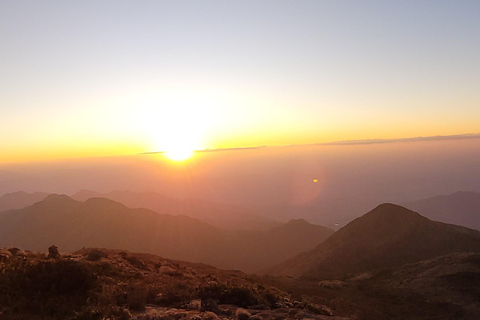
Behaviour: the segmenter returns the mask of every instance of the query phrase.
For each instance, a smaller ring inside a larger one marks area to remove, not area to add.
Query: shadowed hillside
[[[466,228],[432,221],[414,212],[400,206],[389,204],[382,204],[363,216],[354,220],[311,251],[299,255],[289,260],[272,270],[273,275],[288,275],[318,278],[328,278],[343,277],[347,274],[363,272],[383,268],[398,266],[406,263],[418,261],[456,252],[480,252],[480,232]]]
[[[157,320],[163,319],[206,320],[234,319],[245,320],[256,313],[259,318],[285,318],[292,315],[299,315],[296,319],[307,318],[325,319],[321,315],[329,315],[331,320],[348,320],[347,318],[333,317],[330,309],[324,306],[303,301],[296,301],[294,306],[288,294],[265,284],[258,279],[238,271],[223,271],[210,266],[166,259],[153,255],[133,253],[117,250],[95,249],[85,249],[69,254],[40,254],[21,250],[17,248],[0,249],[0,319],[62,320],[67,319],[73,320],[90,319]]]
[[[480,319],[480,258],[480,253],[456,253],[388,269],[384,269],[341,281],[335,280],[312,281],[307,279],[298,279],[283,277],[266,277],[268,283],[291,293],[294,299],[304,296],[312,297],[312,302],[320,302],[335,310],[335,314],[345,314],[359,320],[375,320],[396,319],[423,320],[427,319],[446,320],[476,320]]]
[[[218,267],[243,270],[253,272],[275,265],[296,254],[314,247],[334,232],[329,229],[304,223],[291,223],[266,231],[226,231],[189,217],[160,214],[147,209],[132,209],[114,201],[102,198],[91,198],[84,202],[76,201],[64,195],[50,195],[45,199],[26,208],[7,211],[0,214],[0,245],[21,247],[31,250],[40,250],[54,243],[63,251],[71,251],[86,247],[102,247],[158,254],[169,258],[210,264]]]
[[[433,220],[459,225],[475,229],[480,230],[480,193],[474,192],[457,192],[452,194],[443,196],[438,196],[422,200],[406,203],[403,206],[416,211]]]

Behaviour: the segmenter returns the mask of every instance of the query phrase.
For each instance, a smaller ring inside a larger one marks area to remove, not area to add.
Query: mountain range
[[[34,204],[22,209],[14,209],[0,213],[0,246],[14,246],[36,251],[41,251],[53,244],[57,245],[62,251],[73,251],[85,247],[102,247],[157,254],[168,258],[196,262],[201,262],[228,269],[239,269],[252,272],[275,265],[300,252],[311,249],[334,233],[331,229],[313,225],[301,220],[296,220],[265,231],[235,231],[220,229],[199,220],[182,215],[161,214],[147,209],[133,209],[114,201],[103,198],[91,198],[83,202],[74,200],[67,196],[53,194]]]
[[[312,250],[299,254],[280,265],[270,270],[268,274],[312,278],[334,278],[343,277],[349,274],[359,273],[374,270],[399,266],[404,264],[428,259],[455,252],[480,252],[480,231],[454,225],[433,221],[401,206],[386,203],[377,207],[361,217],[356,219],[338,231],[328,239]]]
[[[207,200],[191,199],[176,199],[153,192],[114,191],[107,193],[101,193],[87,190],[83,190],[71,196],[73,200],[85,201],[91,198],[106,198],[121,203],[130,208],[146,208],[161,214],[184,215],[206,222],[212,225],[223,229],[236,230],[266,230],[281,224],[275,220],[258,215],[251,210],[245,207],[226,204],[215,203]]]

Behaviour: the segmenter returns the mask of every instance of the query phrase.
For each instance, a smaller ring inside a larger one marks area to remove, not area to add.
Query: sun
[[[184,161],[190,159],[194,154],[194,150],[199,150],[198,145],[195,141],[193,133],[186,131],[178,131],[176,132],[172,132],[169,136],[170,140],[164,144],[164,155],[170,160],[178,162]]]
[[[194,152],[194,150],[187,148],[177,147],[166,151],[165,153],[167,157],[171,160],[176,161],[183,161],[188,159],[192,157]]]

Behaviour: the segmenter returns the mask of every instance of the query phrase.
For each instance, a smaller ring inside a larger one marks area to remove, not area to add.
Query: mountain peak
[[[390,203],[382,203],[376,207],[372,210],[369,212],[376,212],[387,213],[396,214],[401,213],[399,214],[406,213],[414,213],[414,212],[406,208],[396,204]]]
[[[421,220],[426,219],[418,213],[396,204],[388,203],[384,203],[379,205],[365,215],[355,220],[364,220],[366,221],[370,219],[375,219],[379,221],[387,220],[392,222],[398,220]]]
[[[450,225],[429,220],[415,212],[395,204],[384,203],[340,229],[328,239],[312,250],[289,260],[273,272],[279,275],[286,275],[303,276],[319,278],[340,276],[350,273],[364,272],[382,268],[388,268],[398,266],[402,264],[419,261],[454,252],[480,252],[480,233],[473,230],[454,225]]]

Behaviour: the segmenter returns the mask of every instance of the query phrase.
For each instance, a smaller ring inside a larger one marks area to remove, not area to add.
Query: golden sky
[[[169,1],[107,2],[83,1],[78,3],[22,1],[0,3],[0,69],[2,73],[0,89],[0,162],[30,161],[59,158],[117,155],[161,150],[218,148],[319,143],[342,140],[381,139],[472,133],[480,132],[480,21],[480,4],[474,1],[461,3],[430,1],[379,2],[375,1],[274,1],[234,2],[217,1],[187,2]]]

